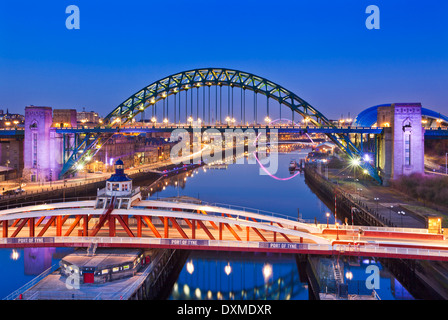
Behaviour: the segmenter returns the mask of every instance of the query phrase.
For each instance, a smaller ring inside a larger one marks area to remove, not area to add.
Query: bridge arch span
[[[110,112],[103,120],[103,127],[120,127],[132,122],[135,117],[146,110],[154,108],[157,102],[184,91],[188,91],[195,88],[216,86],[220,87],[225,86],[247,90],[266,96],[269,106],[269,98],[278,101],[281,109],[286,108],[292,112],[293,121],[295,113],[304,118],[305,124],[321,127],[335,127],[329,119],[303,99],[291,91],[274,82],[251,73],[238,70],[225,68],[201,68],[181,72],[170,75],[154,82],[138,91],[125,100]],[[74,148],[70,157],[65,161],[60,174],[60,178],[76,172],[78,168],[82,168],[92,158],[105,142],[112,137],[113,133],[88,133]],[[362,158],[362,153],[352,142],[349,137],[341,133],[326,133],[329,138],[352,158]],[[372,176],[378,180],[378,174],[367,163],[365,168]]]

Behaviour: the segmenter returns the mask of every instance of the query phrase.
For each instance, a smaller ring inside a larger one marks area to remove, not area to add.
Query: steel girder
[[[177,73],[157,81],[143,88],[127,99],[118,106],[103,119],[103,123],[100,127],[110,128],[125,125],[146,109],[153,107],[155,103],[171,95],[197,87],[210,86],[227,86],[250,90],[264,95],[279,102],[280,105],[284,105],[294,112],[300,115],[313,125],[318,126],[335,127],[332,123],[321,113],[307,102],[289,90],[265,78],[246,72],[223,68],[202,68]],[[78,143],[69,159],[65,162],[60,174],[60,178],[77,171],[77,166],[82,165],[94,156],[101,147],[113,134],[107,133],[88,133],[83,140]],[[362,161],[363,157],[362,152],[351,141],[348,134],[338,133],[327,133],[328,137],[352,159],[361,159],[360,165],[376,180],[381,183],[377,170],[368,163]]]

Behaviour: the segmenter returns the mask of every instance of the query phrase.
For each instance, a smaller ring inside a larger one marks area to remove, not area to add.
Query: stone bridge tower
[[[378,108],[377,123],[377,127],[384,127],[384,134],[379,138],[378,159],[378,166],[379,166],[384,185],[388,185],[390,181],[404,175],[409,175],[413,173],[424,173],[424,129],[422,125],[422,115],[421,111],[422,107],[420,103],[396,103],[389,106]]]

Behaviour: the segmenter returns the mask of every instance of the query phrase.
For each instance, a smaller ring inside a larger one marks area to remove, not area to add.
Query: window
[[[410,142],[411,136],[410,138],[411,134],[406,132],[404,135],[404,145],[405,151],[404,149],[405,163],[403,164],[407,165],[411,165],[411,159],[410,150],[411,152]]]
[[[33,154],[32,159],[33,168],[37,168],[37,133],[35,132],[33,132],[32,137],[32,145],[33,151],[32,149]]]
[[[120,184],[116,183],[112,184],[112,191],[119,191]]]

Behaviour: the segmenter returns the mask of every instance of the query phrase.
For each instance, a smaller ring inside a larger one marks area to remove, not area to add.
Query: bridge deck
[[[129,210],[117,209],[110,211],[94,209],[92,201],[71,203],[60,203],[11,209],[0,211],[1,234],[0,247],[49,246],[87,246],[92,242],[97,242],[99,246],[160,247],[187,248],[193,247],[197,249],[296,252],[323,254],[334,254],[379,255],[389,257],[401,257],[448,260],[448,244],[443,235],[430,233],[425,229],[370,227],[366,226],[346,226],[340,227],[310,224],[256,210],[211,205],[158,201],[140,201]],[[359,229],[363,229],[363,235],[359,234]]]

